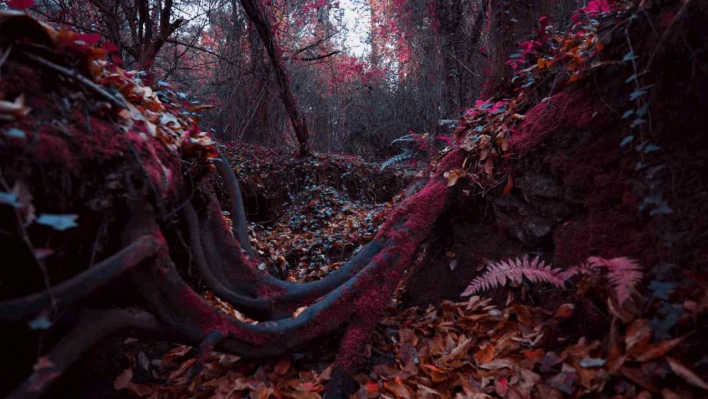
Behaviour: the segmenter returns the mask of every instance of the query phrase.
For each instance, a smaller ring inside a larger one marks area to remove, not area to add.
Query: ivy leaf
[[[676,325],[681,317],[681,312],[672,305],[668,303],[664,303],[662,307],[659,309],[659,313],[664,316],[661,320],[655,316],[650,322],[650,326],[654,334],[654,338],[657,340],[671,339],[671,336],[668,331]]]
[[[647,93],[647,91],[643,89],[640,89],[635,91],[630,94],[630,100],[633,101],[634,101],[643,96]]]
[[[26,135],[24,131],[13,127],[4,132],[6,136],[14,138],[25,139],[26,139]]]
[[[643,151],[644,153],[648,153],[660,150],[662,148],[658,146],[650,143],[645,146],[644,145]]]
[[[649,106],[651,104],[647,103],[638,109],[637,110],[637,114],[638,116],[642,116],[646,114],[648,112]]]
[[[634,51],[630,51],[624,56],[622,60],[623,62],[636,60],[638,57],[632,52]]]
[[[642,124],[646,122],[644,119],[638,118],[632,121],[631,127],[633,128]]]
[[[522,58],[522,55],[518,53],[514,53],[509,56],[509,59],[517,59]]]
[[[52,323],[48,317],[48,312],[44,311],[35,318],[28,323],[29,327],[33,330],[47,330],[51,327]]]
[[[662,282],[654,280],[649,285],[649,289],[652,290],[654,297],[664,300],[669,300],[668,293],[676,288],[676,284],[671,282]]]
[[[626,119],[633,114],[634,114],[635,110],[633,109],[629,109],[631,110],[627,110],[622,116],[623,119]]]
[[[650,216],[664,215],[668,215],[673,213],[673,210],[667,205],[666,201],[662,201],[659,205],[659,206],[654,209],[650,212]]]
[[[637,79],[638,78],[638,74],[634,74],[625,80],[625,83],[629,83]]]
[[[635,136],[632,135],[625,137],[620,144],[621,147],[624,147],[633,141],[634,137]]]
[[[10,205],[11,206],[17,209],[20,205],[17,195],[13,193],[4,192],[0,192],[0,204]]]
[[[49,226],[59,231],[63,231],[73,227],[77,227],[78,225],[76,222],[78,215],[74,214],[59,215],[57,214],[40,214],[36,221],[39,224]]]

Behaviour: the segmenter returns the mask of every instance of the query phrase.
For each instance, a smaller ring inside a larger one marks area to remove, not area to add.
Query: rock
[[[557,198],[562,195],[563,191],[560,185],[556,183],[555,179],[549,176],[537,174],[527,174],[517,182],[517,186],[524,192],[525,196],[533,196],[547,198]],[[531,202],[528,198],[527,201]]]

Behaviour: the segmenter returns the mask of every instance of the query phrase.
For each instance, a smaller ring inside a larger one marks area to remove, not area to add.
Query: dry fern
[[[607,277],[615,292],[619,303],[622,304],[628,299],[635,290],[636,285],[642,280],[643,276],[640,265],[631,259],[624,257],[610,259],[606,259],[598,257],[589,257],[588,263],[591,267],[598,268],[604,267],[608,269]]]
[[[529,263],[528,256],[524,256],[523,259],[510,260],[490,263],[486,271],[482,276],[475,278],[462,294],[463,297],[505,285],[508,281],[519,285],[524,277],[534,283],[542,282],[552,284],[563,289],[566,280],[578,274],[587,275],[600,275],[600,270],[606,269],[606,276],[616,295],[618,302],[622,305],[635,291],[636,285],[642,280],[643,276],[640,265],[631,259],[624,257],[609,259],[597,257],[590,257],[586,262],[570,267],[564,271],[552,268],[550,264],[547,265],[537,257]]]
[[[564,288],[564,281],[560,276],[560,269],[552,269],[551,264],[547,265],[537,257],[529,262],[528,256],[524,256],[523,259],[510,260],[490,263],[486,271],[482,276],[475,278],[462,294],[462,296],[467,296],[493,288],[505,285],[507,281],[520,284],[524,276],[533,283],[545,282],[561,288]]]

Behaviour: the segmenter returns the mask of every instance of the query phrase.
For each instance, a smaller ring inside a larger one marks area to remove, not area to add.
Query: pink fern
[[[537,257],[530,262],[527,255],[520,259],[489,263],[487,270],[482,276],[475,278],[462,294],[462,296],[467,296],[493,288],[503,286],[508,282],[512,282],[518,284],[522,282],[523,277],[534,283],[546,282],[563,289],[565,280],[560,277],[560,269],[552,269],[550,264],[547,265]]]
[[[636,285],[641,282],[643,275],[641,266],[636,262],[626,257],[622,257],[610,259],[606,259],[598,257],[589,257],[588,263],[591,267],[598,268],[604,267],[608,269],[607,277],[615,292],[619,303],[622,304],[628,299],[635,290]]]

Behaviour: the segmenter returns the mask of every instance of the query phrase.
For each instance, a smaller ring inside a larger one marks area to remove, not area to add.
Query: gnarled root
[[[147,312],[134,310],[81,310],[78,324],[46,355],[38,359],[34,367],[34,371],[31,376],[14,391],[10,395],[7,399],[21,399],[36,398],[46,391],[53,382],[62,375],[66,369],[93,345],[110,334],[120,330],[132,328],[159,333],[163,332],[157,319]]]
[[[249,241],[246,216],[242,194],[238,182],[237,177],[225,156],[221,155],[215,161],[215,165],[219,174],[224,181],[231,204],[231,214],[234,236],[238,241],[241,247],[249,257],[254,258],[255,253]]]
[[[54,307],[58,309],[68,306],[87,295],[100,286],[109,282],[126,271],[153,257],[162,246],[152,235],[137,236],[122,250],[88,269],[75,277],[51,287],[48,291],[40,292],[21,298],[0,302],[0,319],[11,320],[18,320],[30,314]]]

